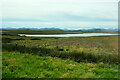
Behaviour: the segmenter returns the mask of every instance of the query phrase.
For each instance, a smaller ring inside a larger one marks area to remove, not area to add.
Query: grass
[[[24,45],[26,45],[26,47],[39,47],[52,48],[56,48],[56,47],[58,48],[74,50],[80,51],[84,50],[82,51],[93,51],[101,53],[116,53],[117,55],[118,51],[118,36],[113,36],[97,37],[80,37],[76,38],[78,37],[66,38],[39,38],[27,37],[11,36],[13,37],[9,36],[3,36],[3,43],[10,43],[11,40],[11,44]]]
[[[118,55],[116,54],[100,54],[92,53],[78,52],[74,51],[70,52],[64,51],[60,52],[62,51],[57,51],[54,49],[39,48],[35,48],[31,47],[33,48],[23,46],[19,46],[6,44],[7,45],[3,45],[3,51],[11,51],[9,52],[14,51],[22,53],[27,53],[35,55],[44,56],[58,57],[64,59],[70,59],[77,62],[91,62],[96,63],[101,62],[105,63],[118,64]]]
[[[3,78],[117,78],[118,76],[117,77],[118,70],[118,66],[116,65],[111,65],[100,63],[97,64],[93,63],[79,63],[69,60],[63,60],[59,58],[43,57],[39,56],[35,56],[28,54],[22,54],[14,52],[3,52],[3,73],[2,71]]]
[[[3,64],[2,62],[3,68],[3,73],[2,71],[3,78],[117,78],[119,60],[118,62],[118,36],[114,36],[92,37],[79,37],[59,38],[53,38],[33,37],[21,37],[16,35],[19,33],[28,33],[35,34],[40,33],[41,35],[41,31],[35,31],[19,30],[18,31],[14,30],[8,30],[4,32],[3,33],[2,39],[3,57]],[[54,34],[52,33],[46,33],[46,31],[43,31],[43,33],[48,34]],[[61,34],[61,31],[58,33],[57,34]],[[80,31],[76,32],[79,33],[79,32]]]
[[[27,53],[35,55],[45,56],[49,56],[56,57],[64,59],[70,59],[77,62],[91,62],[96,63],[100,62],[107,63],[118,64],[118,51],[117,42],[118,44],[117,36],[103,37],[91,37],[81,38],[83,37],[78,38],[72,37],[74,38],[35,38],[29,37],[31,38],[21,37],[17,37],[3,36],[3,51],[16,51],[22,53]],[[9,47],[10,46],[12,47]]]
[[[18,34],[71,34],[72,33],[73,34],[82,33],[82,31],[70,31],[56,30],[3,30],[3,33],[1,34],[6,35],[14,36]]]

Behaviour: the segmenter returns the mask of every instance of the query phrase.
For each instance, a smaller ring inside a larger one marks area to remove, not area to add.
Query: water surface
[[[33,37],[83,37],[96,36],[106,36],[117,35],[119,34],[115,34],[105,33],[84,33],[82,34],[58,34],[46,35],[42,35],[36,34],[38,35],[34,34],[17,34],[20,36]]]

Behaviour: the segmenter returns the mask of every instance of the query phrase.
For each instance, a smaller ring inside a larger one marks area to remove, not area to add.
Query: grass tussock
[[[118,70],[118,66],[116,65],[111,65],[100,63],[96,64],[92,63],[78,63],[71,60],[64,60],[57,58],[45,57],[35,56],[27,54],[22,54],[14,52],[3,52],[3,73],[2,71],[3,78],[117,78],[118,76],[117,77]]]
[[[26,45],[21,46],[9,44],[5,44],[7,45],[3,45],[3,51],[14,51],[22,53],[27,53],[35,55],[44,56],[49,56],[56,57],[64,59],[69,59],[73,60],[77,62],[84,62],[97,63],[101,62],[105,63],[114,64],[118,64],[118,55],[116,54],[101,54],[91,53],[87,52],[89,53],[74,51],[69,51],[71,52],[67,51],[56,51],[59,49],[52,49],[42,48],[28,47],[24,46]]]

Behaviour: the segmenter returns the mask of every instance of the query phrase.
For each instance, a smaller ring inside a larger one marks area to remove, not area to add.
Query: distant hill
[[[111,32],[112,31],[113,32],[120,31],[120,30],[116,29],[108,29],[98,28],[84,29],[73,30],[71,29],[67,29],[53,28],[3,28],[1,29],[10,30],[52,30],[65,31],[104,31]]]
[[[114,32],[119,31],[118,29],[102,29],[98,28],[94,28],[92,29],[79,29],[82,31],[105,31],[110,32],[108,31],[112,32],[110,31]]]

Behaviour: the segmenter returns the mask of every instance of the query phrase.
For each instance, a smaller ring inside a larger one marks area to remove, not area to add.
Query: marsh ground
[[[14,31],[9,30],[11,31],[6,30],[8,31],[1,33],[3,34],[2,38],[3,54],[3,78],[12,77],[28,77],[26,78],[35,77],[41,77],[39,78],[48,77],[52,77],[59,78],[63,77],[65,78],[69,77],[74,78],[115,78],[117,77],[118,69],[118,42],[118,36],[112,36],[92,37],[79,37],[59,38],[52,38],[32,37],[21,37],[16,35],[19,33],[27,33],[31,31]],[[37,34],[43,33],[39,31],[34,31],[30,34],[36,33],[35,34],[39,33]],[[49,32],[42,31],[46,34],[53,34],[53,31]],[[26,66],[30,66],[32,67],[28,70]],[[54,34],[61,33],[61,31],[60,31],[55,31],[58,32]],[[75,33],[81,33],[81,31],[77,32]],[[30,65],[34,63],[34,66]],[[66,33],[71,33],[69,32],[63,32]],[[64,67],[61,66],[66,66]]]

